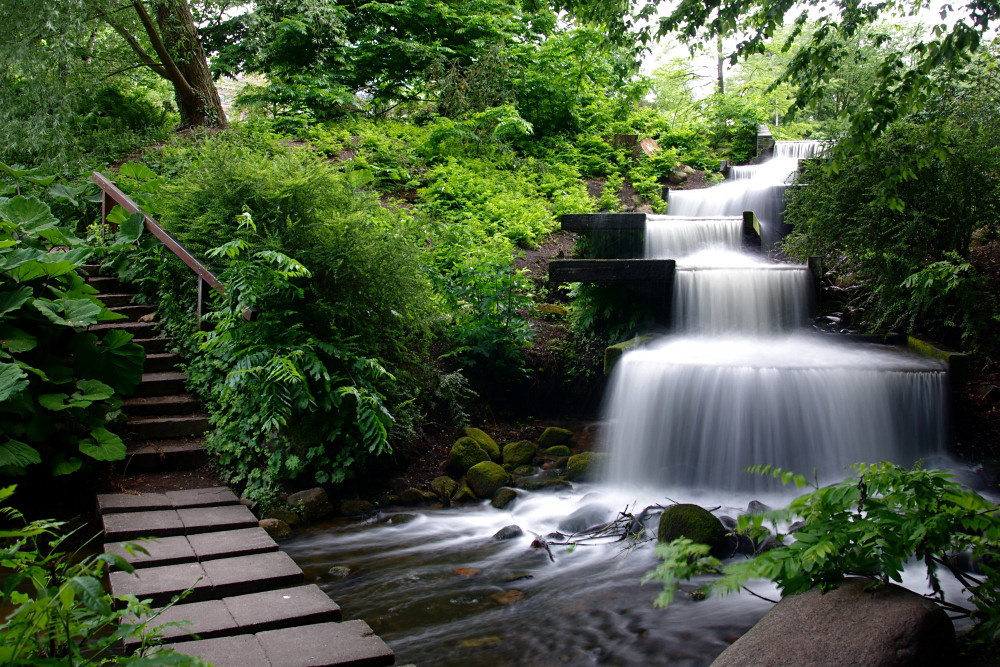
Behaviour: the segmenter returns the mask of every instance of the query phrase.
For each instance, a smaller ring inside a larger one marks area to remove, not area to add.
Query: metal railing
[[[206,295],[205,285],[222,295],[226,294],[226,287],[213,272],[192,255],[188,249],[159,225],[151,216],[144,211],[127,195],[118,188],[114,183],[98,172],[92,172],[92,179],[103,192],[102,202],[101,225],[110,225],[113,230],[117,226],[108,222],[107,218],[114,206],[119,204],[128,214],[141,213],[144,218],[145,228],[152,234],[169,250],[173,253],[198,276],[197,298],[197,310],[198,326],[200,330]],[[243,312],[244,319],[253,320],[255,312],[247,307]]]

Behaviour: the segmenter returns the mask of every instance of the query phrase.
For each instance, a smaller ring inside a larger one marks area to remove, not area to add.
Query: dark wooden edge
[[[635,281],[655,281],[672,280],[676,261],[672,259],[575,259],[573,260],[550,260],[549,265],[549,279],[553,282],[612,282]]]
[[[561,230],[568,231],[587,232],[601,230],[625,230],[644,231],[646,223],[646,213],[594,213],[592,214],[562,214],[561,219]]]

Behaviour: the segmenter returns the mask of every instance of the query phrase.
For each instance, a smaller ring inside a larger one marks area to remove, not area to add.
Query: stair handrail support
[[[200,331],[205,297],[203,287],[206,283],[221,295],[226,295],[226,288],[216,275],[195,257],[184,245],[165,230],[147,213],[140,208],[138,204],[116,186],[114,182],[98,172],[92,172],[92,179],[103,192],[102,203],[101,226],[109,226],[114,230],[118,227],[106,219],[115,204],[119,205],[130,214],[139,213],[143,215],[145,228],[195,273],[198,278],[197,307],[198,328]],[[242,316],[249,321],[253,319],[256,313],[253,309],[245,308]]]

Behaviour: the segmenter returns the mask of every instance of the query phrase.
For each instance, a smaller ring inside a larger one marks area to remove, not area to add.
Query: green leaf
[[[81,331],[70,343],[70,347],[74,354],[75,367],[80,376],[99,380],[112,388],[119,395],[131,395],[141,380],[145,357],[145,353],[142,347],[132,342],[132,334],[116,329],[106,331],[100,343],[95,334]]]
[[[60,222],[52,214],[48,206],[43,202],[34,197],[18,196],[0,201],[0,219],[21,227],[29,233],[36,233],[42,229],[56,225]]]
[[[26,373],[16,364],[0,363],[0,402],[6,401],[12,396],[27,388],[29,383]]]
[[[120,437],[103,427],[97,427],[91,431],[92,438],[88,438],[80,442],[79,447],[81,453],[100,461],[112,461],[124,459],[126,452],[126,448]]]
[[[0,346],[13,354],[17,354],[29,351],[33,349],[37,346],[37,341],[36,337],[16,327],[5,324],[0,324]]]
[[[108,598],[99,580],[91,576],[76,576],[69,580],[69,585],[80,598],[83,602],[84,606],[92,611],[102,615],[107,616],[112,613],[111,607],[108,602]]]
[[[137,212],[121,223],[118,232],[116,242],[123,244],[130,244],[137,241],[145,228],[145,216],[141,213]]]
[[[41,456],[39,452],[32,447],[22,442],[11,439],[5,443],[0,445],[0,466],[11,466],[22,469],[32,464],[36,464],[41,462]]]
[[[45,394],[39,395],[37,399],[39,404],[46,409],[54,411],[61,411],[71,407],[64,402],[70,397],[64,393],[55,393],[53,394]]]
[[[77,387],[81,390],[72,397],[77,400],[84,400],[93,401],[106,400],[114,395],[114,390],[106,384],[98,380],[88,379],[77,381]]]
[[[32,297],[33,291],[31,287],[27,286],[22,286],[21,288],[12,292],[8,291],[0,292],[0,317],[18,309]]]
[[[138,163],[126,162],[119,169],[118,175],[137,180],[143,180],[156,178],[156,174],[146,166]]]
[[[66,457],[61,453],[55,455],[49,462],[50,471],[53,476],[58,476],[75,473],[82,467],[82,460],[78,457]]]
[[[49,176],[42,177],[38,176],[25,176],[24,180],[35,185],[43,187],[48,187],[55,181],[56,177],[54,174]]]
[[[48,195],[56,199],[64,199],[74,206],[79,206],[79,203],[75,197],[86,189],[83,187],[75,187],[62,184],[57,184],[48,189]]]
[[[129,213],[119,205],[116,204],[108,214],[106,219],[110,224],[120,225],[126,222],[129,218]]]

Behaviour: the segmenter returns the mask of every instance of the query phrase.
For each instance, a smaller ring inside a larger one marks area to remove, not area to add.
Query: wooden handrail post
[[[202,319],[204,308],[204,292],[203,287],[205,283],[201,276],[198,276],[197,295],[197,317],[196,326],[198,331],[202,331]]]
[[[112,196],[109,192],[102,190],[102,211],[101,216],[102,234],[106,227],[110,226],[112,234],[117,232],[117,225],[108,221],[108,216],[116,203]]]

